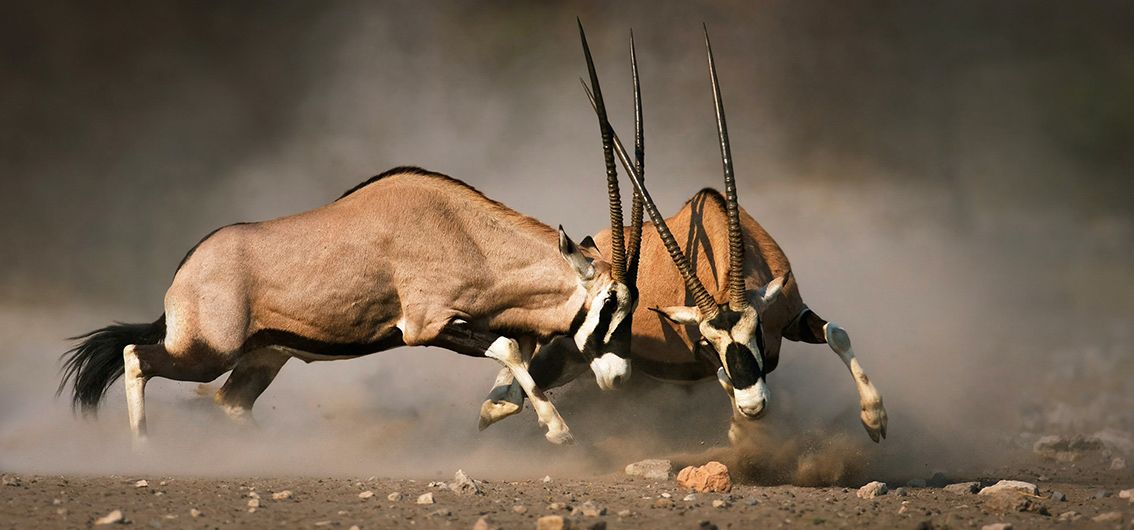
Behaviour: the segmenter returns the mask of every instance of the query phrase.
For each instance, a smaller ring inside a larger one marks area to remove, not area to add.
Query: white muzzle
[[[590,362],[590,366],[595,375],[598,386],[603,390],[610,390],[618,387],[626,381],[630,375],[630,362],[612,353],[606,353]]]

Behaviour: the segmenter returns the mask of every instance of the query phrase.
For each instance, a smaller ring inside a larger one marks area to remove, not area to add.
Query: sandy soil
[[[255,477],[205,478],[148,476],[19,476],[6,473],[0,495],[0,528],[86,528],[115,509],[122,512],[126,525],[159,528],[351,528],[472,528],[483,515],[500,528],[535,528],[541,515],[563,515],[576,528],[722,528],[864,527],[887,528],[963,528],[1005,522],[1020,528],[1134,528],[1134,502],[1119,498],[1119,491],[1134,486],[1134,479],[1128,471],[1111,471],[1104,462],[1059,463],[1032,458],[1013,468],[998,470],[998,477],[975,478],[988,485],[1000,478],[1031,480],[1042,490],[1030,511],[1005,513],[991,504],[987,496],[953,493],[937,487],[909,487],[869,500],[858,498],[855,488],[736,485],[730,493],[698,494],[686,501],[689,492],[672,481],[659,482],[617,474],[579,480],[482,481],[483,496],[462,496],[427,480],[393,480],[378,478],[279,478]],[[606,512],[600,516],[585,516],[577,508],[588,500]],[[435,504],[417,504],[418,496],[432,491]],[[1091,519],[1114,511],[1117,519],[1100,523]],[[290,490],[289,499],[273,500],[271,494]],[[259,508],[249,510],[254,491],[259,497]],[[1064,501],[1050,499],[1053,490],[1067,495]],[[387,499],[393,491],[402,494],[399,501]],[[713,507],[714,500],[727,501],[724,507]],[[360,498],[360,492],[374,492],[369,498]]]

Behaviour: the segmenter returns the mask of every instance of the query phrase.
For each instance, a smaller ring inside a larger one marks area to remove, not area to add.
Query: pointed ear
[[[581,280],[586,281],[593,279],[594,273],[594,269],[589,259],[586,258],[575,243],[569,238],[561,226],[559,226],[559,243],[561,254],[565,260],[569,263],[579,276]]]
[[[586,236],[579,244],[580,247],[584,249],[592,252],[596,255],[600,256],[602,255],[597,245],[591,236]]]
[[[779,295],[791,276],[791,270],[783,275],[774,279],[754,293],[751,297],[751,302],[757,311],[760,312],[775,302]]]
[[[670,306],[668,307],[651,307],[649,309],[663,316],[672,322],[682,325],[699,325],[701,318],[701,313],[699,308],[695,306]]]

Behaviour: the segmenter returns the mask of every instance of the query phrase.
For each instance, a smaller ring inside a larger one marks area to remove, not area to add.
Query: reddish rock
[[[731,490],[732,483],[727,467],[720,462],[712,461],[700,467],[689,466],[683,469],[677,474],[677,484],[701,492],[727,492]]]

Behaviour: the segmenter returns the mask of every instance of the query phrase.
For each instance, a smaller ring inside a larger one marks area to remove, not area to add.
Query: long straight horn
[[[694,272],[688,259],[678,245],[665,220],[658,211],[643,182],[615,131],[611,127],[611,131],[615,151],[623,167],[627,172],[636,189],[637,193],[641,195],[645,212],[654,224],[663,243],[686,283],[687,288],[693,296],[696,304],[700,310],[703,318],[711,319],[719,315],[719,309],[713,297],[706,289]],[[595,98],[590,91],[584,81],[579,79],[595,111],[599,109]]]
[[[645,177],[644,166],[644,150],[643,117],[641,99],[641,93],[633,32],[631,29],[630,34],[630,54],[632,70],[635,125],[635,165],[639,178],[644,182]],[[636,285],[638,270],[639,266],[643,219],[643,207],[641,195],[635,188],[632,205],[631,218],[631,227],[627,253],[629,261],[627,271],[628,280]]]
[[[578,27],[589,75],[594,93],[602,140],[606,172],[611,223],[612,269],[612,276],[615,281],[626,282],[626,260],[623,223],[621,200],[617,175],[617,169],[612,147],[612,132],[607,116],[596,71],[581,22],[577,17]]]
[[[738,311],[747,305],[743,272],[744,250],[740,224],[737,194],[726,121],[711,45],[706,25],[704,25],[705,40],[717,121],[724,176],[729,242],[729,277],[730,307]]]

